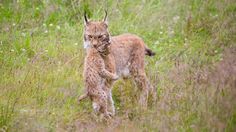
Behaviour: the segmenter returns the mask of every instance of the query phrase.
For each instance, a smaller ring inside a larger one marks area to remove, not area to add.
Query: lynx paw
[[[113,78],[114,81],[119,79],[119,76],[117,75],[116,74]]]

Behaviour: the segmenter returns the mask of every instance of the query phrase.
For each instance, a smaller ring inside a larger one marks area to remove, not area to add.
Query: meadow
[[[236,131],[236,0],[230,0],[0,0],[0,131],[113,131],[225,131],[230,132]],[[79,105],[77,101],[78,97],[83,93],[84,87],[82,74],[85,51],[83,47],[83,15],[84,11],[88,12],[88,16],[94,20],[101,20],[104,16],[104,10],[108,10],[109,29],[112,36],[128,32],[139,35],[157,55],[153,57],[146,57],[146,72],[156,90],[157,102],[150,100],[148,110],[139,110],[137,100],[140,92],[131,80],[120,80],[115,83],[113,90],[113,96],[116,108],[116,116],[108,123],[99,120],[94,114],[89,100],[85,100]]]

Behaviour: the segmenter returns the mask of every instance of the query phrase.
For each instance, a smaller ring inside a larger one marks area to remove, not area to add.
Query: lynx
[[[87,54],[85,58],[84,72],[85,88],[87,91],[85,94],[79,97],[79,101],[80,101],[88,96],[92,101],[93,108],[96,113],[102,113],[107,117],[114,115],[114,105],[113,101],[111,97],[111,89],[109,89],[113,83],[114,81],[118,79],[118,77],[115,73],[115,68],[114,59],[109,53],[109,44],[110,46],[109,33],[102,29],[107,27],[106,23],[100,26],[103,26],[99,28],[89,27],[90,23],[87,21],[85,21],[86,28],[85,32],[84,41],[86,42],[90,41],[89,45],[90,45],[86,52]],[[86,32],[88,30],[93,30],[93,34]]]
[[[116,74],[120,77],[127,78],[132,78],[137,86],[141,91],[140,100],[139,98],[139,103],[143,108],[147,108],[147,100],[150,92],[155,99],[155,91],[149,81],[146,75],[145,70],[145,55],[154,57],[155,53],[147,47],[141,38],[135,35],[131,34],[124,34],[116,36],[110,36],[108,29],[107,12],[103,21],[89,21],[84,13],[85,26],[84,33],[84,47],[88,50],[92,46],[102,40],[106,41],[108,43],[101,43],[97,45],[98,54],[99,52],[102,56],[107,55],[114,59],[110,59],[108,65],[106,65],[106,68],[111,67],[110,64],[114,65]],[[111,91],[113,83],[113,81],[105,81],[104,85],[104,89],[109,89],[107,93],[107,97],[110,101],[113,108],[114,108]],[[80,99],[82,100],[87,95],[83,95]]]

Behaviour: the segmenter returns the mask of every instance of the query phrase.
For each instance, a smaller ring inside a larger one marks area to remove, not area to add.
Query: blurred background
[[[0,131],[102,131],[106,130],[125,131],[236,131],[236,21],[236,0],[230,0],[103,0],[0,0],[0,127]],[[105,14],[103,10],[108,10],[109,29],[112,36],[128,32],[139,35],[152,50],[156,52],[156,57],[146,57],[146,72],[157,92],[157,102],[149,101],[149,109],[143,112],[137,108],[137,102],[139,91],[131,80],[118,80],[112,92],[116,107],[116,116],[109,125],[101,121],[93,114],[90,100],[86,100],[78,105],[77,98],[83,91],[83,80],[82,76],[84,55],[83,42],[83,14],[85,10],[91,20],[102,20]]]

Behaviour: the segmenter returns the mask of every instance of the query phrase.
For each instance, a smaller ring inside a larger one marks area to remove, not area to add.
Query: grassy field
[[[105,131],[210,131],[236,131],[236,0],[230,0],[132,0],[25,0],[0,0],[0,131]],[[149,110],[141,111],[137,107],[138,90],[131,80],[119,80],[115,85],[113,91],[117,114],[115,118],[109,123],[99,121],[93,113],[90,100],[86,100],[78,105],[77,98],[83,91],[83,81],[82,76],[84,53],[82,38],[83,28],[83,13],[86,9],[91,19],[100,20],[104,17],[104,9],[108,9],[109,29],[112,35],[130,32],[141,36],[149,47],[156,52],[156,57],[146,57],[146,73],[157,90],[157,103],[149,101]]]

